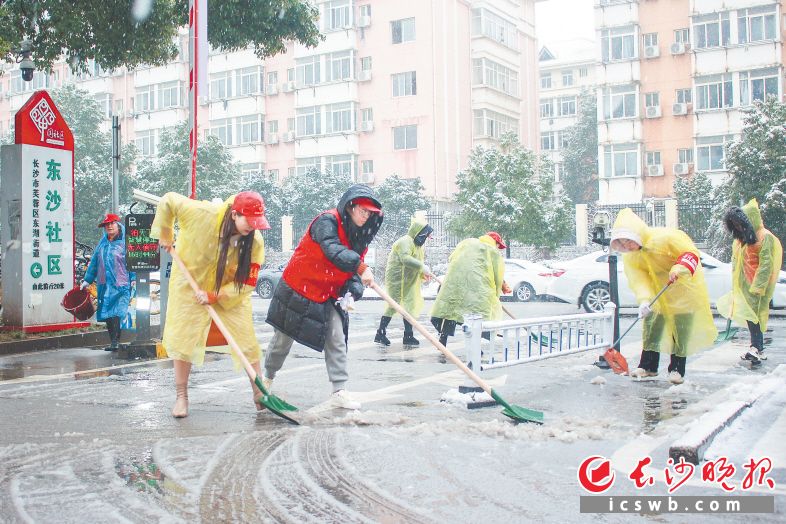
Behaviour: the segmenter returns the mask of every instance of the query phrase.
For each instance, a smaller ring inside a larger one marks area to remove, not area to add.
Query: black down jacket
[[[313,223],[309,231],[311,238],[319,244],[324,254],[339,270],[354,273],[344,284],[338,295],[342,296],[349,290],[357,301],[363,295],[363,286],[356,272],[361,262],[360,256],[367,248],[380,228],[383,218],[382,213],[373,213],[362,228],[358,228],[352,221],[347,211],[347,205],[357,198],[370,198],[381,210],[382,206],[369,186],[357,184],[350,187],[339,200],[337,208],[341,213],[342,223],[351,245],[351,250],[341,243],[338,234],[338,223],[332,214],[321,214]],[[330,299],[323,303],[314,302],[300,294],[281,279],[276,288],[269,307],[266,322],[303,345],[319,351],[323,350],[328,331],[327,321],[330,308],[335,308],[342,317],[345,339],[348,334],[348,315]],[[296,269],[306,271],[311,269],[305,267]]]

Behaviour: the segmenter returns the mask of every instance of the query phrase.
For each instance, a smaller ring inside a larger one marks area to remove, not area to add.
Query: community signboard
[[[125,237],[126,241],[126,265],[128,270],[136,272],[145,271],[158,271],[160,266],[160,258],[158,240],[150,237],[150,233],[155,215],[151,213],[149,214],[128,214],[125,219],[126,233]]]
[[[0,200],[3,251],[2,270],[3,305],[2,316],[4,329],[20,329],[26,332],[46,331],[89,325],[89,322],[78,322],[60,306],[63,297],[74,285],[74,140],[70,129],[47,92],[37,90],[15,115],[15,144],[2,147],[2,164]]]

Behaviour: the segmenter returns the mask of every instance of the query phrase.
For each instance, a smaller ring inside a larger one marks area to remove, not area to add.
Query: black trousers
[[[763,351],[764,347],[763,339],[764,339],[760,324],[747,321],[747,325],[750,332],[751,338],[751,345],[760,351]]]
[[[108,317],[105,321],[110,338],[111,345],[118,345],[121,334],[121,324],[120,317]]]

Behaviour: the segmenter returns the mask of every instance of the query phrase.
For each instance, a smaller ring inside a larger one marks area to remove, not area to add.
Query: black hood
[[[348,189],[342,196],[339,201],[337,208],[341,215],[344,227],[354,251],[361,253],[367,248],[382,225],[383,219],[383,212],[377,213],[372,213],[362,228],[358,228],[352,221],[347,210],[347,206],[354,200],[360,198],[368,198],[378,206],[381,211],[382,205],[370,187],[362,184],[355,184]]]
[[[429,235],[433,232],[433,228],[428,224],[422,228],[420,232],[414,237],[414,242],[416,246],[423,246],[427,239]]]
[[[757,242],[757,238],[756,233],[752,224],[748,217],[741,208],[734,206],[728,210],[724,218],[724,223],[726,228],[732,235],[736,239],[745,244],[752,245]]]

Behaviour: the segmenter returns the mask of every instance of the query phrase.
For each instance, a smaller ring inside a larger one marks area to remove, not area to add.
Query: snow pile
[[[607,381],[604,377],[599,375],[599,376],[594,377],[590,382],[591,384],[596,385],[605,385]]]
[[[448,405],[466,408],[469,403],[480,402],[492,402],[493,400],[491,396],[484,392],[461,393],[456,389],[451,389],[444,393],[440,398],[440,402]]]
[[[331,422],[338,425],[359,426],[398,426],[409,423],[412,419],[397,413],[380,412],[372,411],[363,411],[355,410],[349,412],[343,416],[333,418]]]

